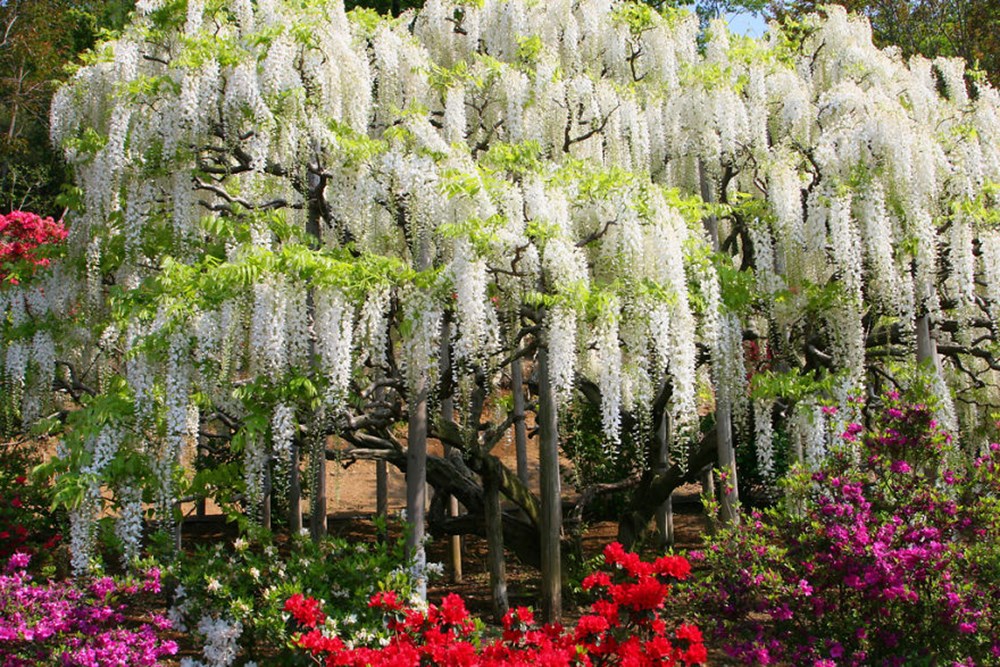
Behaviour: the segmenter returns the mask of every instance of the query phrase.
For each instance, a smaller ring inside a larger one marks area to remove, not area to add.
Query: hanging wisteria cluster
[[[242,0],[176,3],[145,0],[120,38],[105,44],[54,98],[51,133],[74,167],[85,205],[73,218],[71,246],[81,253],[78,274],[59,281],[76,287],[85,316],[62,339],[9,339],[4,356],[8,383],[31,359],[49,369],[60,354],[99,369],[98,392],[120,374],[135,418],[121,420],[113,441],[149,458],[164,509],[205,415],[223,415],[230,428],[243,428],[248,499],[259,503],[264,467],[271,458],[286,460],[299,428],[351,428],[361,397],[382,380],[403,394],[427,371],[436,383],[444,319],[449,319],[453,370],[460,380],[476,368],[498,384],[500,365],[518,346],[525,317],[539,326],[532,335],[549,349],[550,379],[560,405],[568,405],[581,381],[597,386],[607,452],[614,456],[624,413],[648,414],[662,384],[669,386],[675,464],[684,465],[687,440],[712,397],[732,403],[736,430],[770,439],[776,394],[750,397],[743,343],[748,331],[787,367],[820,370],[836,378],[833,388],[789,413],[807,461],[815,461],[829,444],[820,402],[841,407],[865,387],[870,367],[895,354],[915,362],[915,321],[928,317],[940,351],[961,361],[933,365],[945,410],[996,393],[996,357],[971,351],[985,333],[996,339],[1000,296],[1000,239],[989,214],[1000,173],[1000,97],[953,60],[909,59],[872,47],[869,25],[836,9],[755,40],[732,35],[713,22],[701,50],[696,17],[606,0],[429,1],[422,11],[390,20],[331,1]],[[8,321],[18,327],[28,297],[4,298]],[[758,449],[765,475],[774,471],[770,441]],[[710,212],[718,222],[717,240],[702,227]],[[719,203],[711,212],[697,204],[696,193]],[[134,492],[125,486],[120,500],[134,507]],[[307,377],[320,400],[299,390]]]

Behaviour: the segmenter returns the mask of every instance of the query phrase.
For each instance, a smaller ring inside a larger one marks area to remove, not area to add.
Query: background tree
[[[874,41],[878,47],[898,46],[906,57],[918,54],[931,58],[939,56],[958,57],[986,73],[993,85],[1000,83],[1000,9],[992,0],[840,0],[830,3],[803,0],[792,2],[772,2],[767,14],[780,19],[785,16],[800,17],[826,4],[839,4],[849,11],[865,15],[871,22]]]
[[[66,70],[79,54],[92,47],[102,31],[119,29],[125,23],[132,2],[125,0],[95,0],[84,2],[70,2],[66,0],[11,0],[0,5],[0,145],[0,207],[7,210],[28,209],[59,216],[63,209],[54,201],[67,176],[60,152],[52,149],[49,140],[49,108],[52,94],[59,82],[65,78]]]

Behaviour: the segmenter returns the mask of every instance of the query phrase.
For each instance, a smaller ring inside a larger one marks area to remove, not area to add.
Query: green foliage
[[[621,194],[631,189],[638,181],[637,177],[631,172],[620,167],[614,166],[607,168],[593,164],[583,160],[567,159],[561,164],[559,169],[552,177],[552,182],[559,184],[567,184],[572,183],[578,187],[577,198],[585,201],[604,200],[615,194]]]
[[[501,216],[497,215],[485,220],[477,218],[470,218],[461,222],[441,224],[437,229],[437,233],[444,238],[468,238],[478,255],[483,256],[489,254],[492,246],[497,240],[496,232],[501,226],[503,221]]]
[[[804,278],[800,283],[775,293],[774,298],[775,304],[795,303],[801,310],[804,318],[813,318],[820,317],[842,303],[847,297],[842,283],[838,280],[832,279],[823,284],[816,283]]]
[[[708,20],[724,16],[733,13],[759,13],[769,6],[769,0],[699,0],[695,5],[696,12],[704,25]]]
[[[385,141],[374,139],[355,131],[347,125],[331,120],[328,124],[338,141],[338,148],[346,158],[345,166],[349,168],[360,165],[385,152],[388,146]]]
[[[529,69],[536,64],[543,49],[543,44],[539,35],[532,35],[519,37],[517,41],[518,45],[516,56],[517,61],[524,69]]]
[[[361,6],[357,3],[345,3],[345,5],[355,4],[355,6],[348,9],[347,16],[350,21],[365,38],[369,39],[373,38],[377,29],[383,20],[383,16],[376,10],[368,7]]]
[[[428,77],[428,83],[441,94],[445,93],[449,88],[464,86],[469,83],[481,88],[483,81],[471,72],[467,61],[462,60],[450,68],[432,64]]]
[[[564,422],[560,425],[566,435],[563,441],[563,452],[573,463],[573,483],[578,492],[594,485],[619,482],[642,473],[646,468],[648,460],[642,437],[623,430],[621,445],[611,449],[605,440],[602,428],[600,406],[583,399],[574,400],[566,412]],[[594,515],[610,520],[616,520],[628,501],[628,494],[625,490],[599,496],[587,510]]]
[[[706,203],[700,196],[683,193],[679,188],[669,188],[660,190],[666,200],[667,204],[678,211],[691,228],[701,234],[703,222],[709,216],[723,217],[728,211],[728,206],[719,204]]]
[[[225,38],[214,35],[201,35],[193,37],[185,37],[182,41],[183,46],[181,52],[173,62],[175,66],[187,69],[196,69],[213,58],[217,60],[222,67],[231,67],[240,63],[244,58],[246,53],[238,40],[234,37]],[[262,38],[258,35],[258,39]]]
[[[552,287],[549,292],[530,292],[525,295],[525,300],[529,305],[546,308],[550,308],[561,305],[580,313],[585,313],[591,308],[592,300],[596,293],[591,291],[590,287],[581,281],[575,281],[568,283],[564,282]]]
[[[63,146],[64,149],[71,150],[82,156],[89,156],[91,160],[98,152],[106,146],[107,142],[107,137],[100,134],[92,128],[87,128],[78,136],[67,139]]]
[[[99,472],[91,472],[94,462],[94,452],[86,443],[99,437],[105,428],[118,428],[123,423],[130,423],[135,419],[133,398],[126,382],[121,376],[111,376],[106,383],[105,389],[101,394],[81,396],[81,407],[68,415],[66,429],[61,441],[62,454],[37,467],[34,473],[42,479],[54,477],[55,481],[51,498],[51,508],[75,509],[81,506],[89,488],[95,483],[99,486],[114,487],[151,475],[145,457],[139,456],[132,445],[141,435],[122,429],[124,440]]]
[[[737,439],[735,449],[740,503],[744,508],[753,509],[770,506],[781,498],[781,490],[773,481],[783,479],[793,463],[794,453],[789,437],[789,432],[780,420],[772,435],[773,469],[771,477],[766,477],[760,469],[757,451],[757,443],[755,434],[747,429],[737,429],[734,434]]]
[[[325,287],[338,287],[352,300],[359,300],[376,287],[395,284],[437,285],[439,271],[415,272],[399,258],[364,253],[360,255],[350,247],[316,250],[298,241],[301,232],[286,224],[280,211],[269,215],[271,228],[288,236],[283,244],[275,251],[256,248],[229,262],[215,254],[207,254],[199,261],[190,264],[181,262],[168,255],[161,256],[159,273],[131,291],[112,290],[112,311],[123,327],[135,319],[146,321],[165,314],[169,316],[159,335],[147,337],[138,347],[147,351],[161,349],[171,333],[182,326],[200,309],[213,309],[228,299],[241,296],[267,275],[281,275],[297,283]],[[205,225],[225,236],[239,238],[249,234],[248,223],[218,217]]]
[[[354,14],[361,12],[371,13],[379,15],[390,15],[396,17],[406,10],[423,7],[423,0],[345,0],[345,9]]]
[[[495,142],[491,144],[489,150],[483,154],[478,163],[481,170],[489,172],[505,172],[521,176],[533,173],[539,173],[542,169],[542,147],[535,139],[514,144],[503,142]]]
[[[154,76],[140,75],[131,81],[118,93],[123,97],[130,100],[134,103],[138,103],[142,98],[159,96],[163,91],[168,90],[175,94],[179,94],[180,90],[180,84],[172,78],[168,76]]]
[[[626,3],[619,6],[614,13],[614,20],[619,23],[628,26],[629,30],[633,37],[639,37],[641,33],[654,27],[656,13],[648,4]]]
[[[719,282],[722,302],[727,311],[742,314],[749,313],[751,309],[759,304],[760,298],[754,273],[750,271],[744,271],[733,265],[731,257],[717,252],[713,257],[713,264],[717,273]]]
[[[231,439],[230,447],[213,450],[203,449],[194,464],[196,471],[187,487],[187,492],[192,496],[210,498],[218,505],[228,520],[240,523],[241,518],[245,519],[243,501],[245,490],[242,461],[237,450],[241,443],[238,434]]]
[[[951,208],[951,217],[955,218],[960,216],[973,222],[979,228],[1000,229],[1000,191],[1000,184],[988,182],[984,184],[981,190],[973,200],[966,199],[953,202]]]
[[[832,396],[833,390],[842,379],[836,374],[820,374],[816,372],[808,372],[798,369],[783,372],[770,370],[765,370],[754,375],[751,381],[751,399],[783,399],[792,403],[818,396]]]
[[[450,199],[463,196],[472,199],[482,190],[483,185],[483,181],[486,177],[456,169],[444,169],[441,175],[442,178],[440,186],[441,191]]]

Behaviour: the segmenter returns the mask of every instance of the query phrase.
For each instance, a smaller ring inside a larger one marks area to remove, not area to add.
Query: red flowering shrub
[[[588,575],[582,586],[597,595],[588,613],[582,616],[575,627],[566,629],[558,625],[538,625],[530,608],[514,608],[504,617],[502,638],[487,642],[480,637],[459,595],[446,595],[440,606],[429,605],[426,611],[409,608],[391,591],[378,593],[371,598],[368,606],[382,610],[391,635],[385,647],[349,646],[325,625],[325,617],[317,601],[297,594],[286,602],[285,608],[306,631],[296,636],[295,643],[324,665],[406,667],[411,665],[484,666],[503,665],[586,666],[701,665],[707,656],[699,628],[689,624],[672,625],[663,616],[672,581],[686,579],[691,567],[683,557],[666,555],[650,563],[641,560],[637,554],[627,552],[617,543],[607,546],[604,553],[607,569]]]
[[[38,443],[18,441],[0,441],[0,560],[19,552],[36,555],[36,560],[44,561],[60,541],[64,520],[63,513],[50,511],[48,494],[50,490],[46,481],[36,481],[29,478],[29,473],[41,460]]]
[[[50,217],[43,218],[36,214],[22,211],[14,211],[6,215],[0,214],[0,282],[8,282],[16,284],[37,267],[48,266],[52,246],[65,240],[68,233],[62,221],[55,221]]]

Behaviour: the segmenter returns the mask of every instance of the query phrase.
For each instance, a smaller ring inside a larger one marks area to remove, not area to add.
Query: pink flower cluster
[[[14,211],[6,215],[0,214],[0,282],[10,282],[16,285],[23,276],[38,267],[48,266],[47,248],[66,240],[68,233],[62,221],[56,221],[49,217],[43,218],[32,212]]]
[[[582,586],[598,596],[573,629],[551,624],[539,627],[530,608],[518,607],[505,614],[501,639],[485,642],[478,635],[462,599],[453,593],[445,597],[439,606],[430,604],[426,612],[407,607],[394,592],[380,592],[371,598],[369,606],[383,610],[391,636],[386,647],[349,647],[342,639],[324,630],[325,617],[317,601],[297,594],[286,602],[285,609],[307,630],[296,637],[296,643],[324,665],[399,667],[405,665],[476,666],[545,666],[554,667],[616,665],[633,667],[654,666],[690,666],[704,664],[707,654],[699,628],[686,622],[671,628],[663,617],[671,582],[687,578],[691,565],[682,557],[668,555],[649,563],[615,543],[604,549],[606,569],[587,576]]]
[[[718,622],[713,629],[732,655],[751,665],[790,664],[828,667],[843,666],[932,664],[953,665],[996,664],[1000,658],[1000,517],[995,510],[1000,502],[1000,446],[965,468],[927,405],[902,402],[898,396],[889,396],[876,424],[868,428],[851,426],[844,438],[859,448],[835,452],[818,472],[790,478],[788,504],[763,514],[754,514],[746,525],[723,532],[706,553],[712,584],[700,587],[700,605]]]
[[[143,580],[122,582],[106,577],[95,580],[85,590],[67,583],[35,584],[26,569],[31,559],[26,553],[16,553],[8,561],[4,573],[0,575],[0,664],[11,667],[57,663],[66,667],[139,667],[155,665],[159,659],[176,653],[177,645],[172,641],[162,641],[156,633],[171,628],[166,618],[153,615],[147,622],[137,623],[131,619],[137,613],[118,601],[122,597],[133,598],[142,593],[156,594],[160,592],[159,571],[154,569],[148,572]]]

